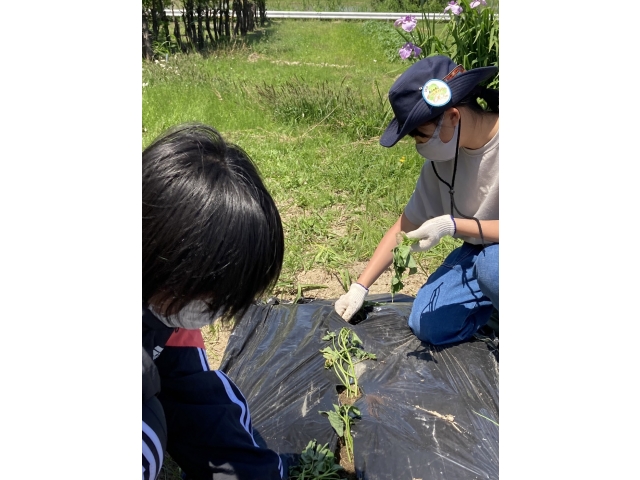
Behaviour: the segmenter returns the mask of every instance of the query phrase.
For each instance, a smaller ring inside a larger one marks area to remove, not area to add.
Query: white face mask
[[[454,158],[456,153],[456,143],[459,123],[456,125],[453,135],[450,141],[446,143],[441,140],[439,134],[444,118],[444,114],[438,123],[434,132],[427,142],[423,143],[416,143],[416,151],[423,157],[428,160],[436,162],[449,160]]]

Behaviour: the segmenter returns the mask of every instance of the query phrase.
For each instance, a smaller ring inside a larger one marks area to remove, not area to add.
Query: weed
[[[336,480],[340,479],[338,472],[344,469],[336,463],[334,454],[328,449],[328,444],[322,445],[318,445],[314,438],[302,452],[298,463],[289,467],[289,480]]]
[[[217,342],[220,336],[222,326],[221,322],[217,321],[209,325],[209,330],[212,335],[212,341]]]
[[[333,368],[341,383],[346,388],[347,398],[357,397],[359,393],[359,389],[355,369],[355,365],[367,359],[375,360],[377,355],[365,351],[362,347],[362,342],[355,332],[347,328],[342,327],[337,335],[335,332],[328,332],[321,340],[332,341],[332,347],[326,347],[320,351],[325,359],[325,368],[329,369]]]
[[[346,447],[348,458],[350,462],[353,461],[353,441],[351,433],[351,426],[354,420],[361,418],[361,414],[358,408],[352,405],[343,405],[339,406],[334,404],[334,411],[320,411],[319,413],[327,415],[331,424],[338,436],[342,438]]]
[[[341,286],[345,292],[345,293],[349,291],[350,286],[353,282],[352,283],[352,278],[350,272],[346,269],[344,268],[339,270],[339,275],[340,276],[336,275],[339,281]]]
[[[326,285],[304,284],[298,284],[297,289],[297,294],[293,303],[296,304],[303,298],[304,298],[303,291],[305,290],[320,289],[327,288],[327,286]]]
[[[153,51],[158,58],[163,58],[167,62],[169,55],[173,54],[179,49],[176,43],[172,41],[162,41],[164,42],[157,41],[153,41],[152,46]]]

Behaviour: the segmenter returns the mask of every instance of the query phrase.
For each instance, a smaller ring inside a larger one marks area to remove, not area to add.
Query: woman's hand
[[[359,311],[363,304],[365,296],[367,295],[368,291],[365,287],[357,283],[353,283],[348,292],[340,297],[335,304],[335,311],[347,322],[352,318],[355,313]]]
[[[415,230],[406,233],[406,237],[413,239],[420,239],[420,241],[411,247],[411,251],[426,251],[437,245],[441,238],[448,235],[453,236],[456,232],[456,225],[453,219],[450,215],[443,215],[431,219],[425,222]]]
[[[377,247],[372,257],[363,271],[358,278],[357,283],[352,284],[349,291],[337,300],[334,307],[336,311],[344,320],[349,321],[353,316],[362,307],[364,300],[369,288],[392,263],[393,257],[392,250],[397,244],[396,236],[399,232],[414,230],[418,227],[410,222],[403,212],[391,228],[387,231]]]

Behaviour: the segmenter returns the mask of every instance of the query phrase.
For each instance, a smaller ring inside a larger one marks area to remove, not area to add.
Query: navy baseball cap
[[[435,56],[422,59],[411,66],[396,80],[390,89],[388,96],[395,117],[390,123],[380,138],[380,145],[387,147],[392,147],[402,138],[416,128],[441,114],[446,110],[453,107],[470,93],[474,87],[497,73],[499,69],[495,66],[481,67],[466,71],[446,56]]]

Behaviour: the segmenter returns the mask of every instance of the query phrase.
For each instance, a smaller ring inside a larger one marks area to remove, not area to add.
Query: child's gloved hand
[[[355,313],[359,311],[363,304],[365,296],[367,295],[368,291],[365,287],[357,283],[353,283],[348,292],[340,297],[335,304],[335,311],[347,322],[352,318]]]
[[[451,215],[443,215],[429,220],[423,223],[420,227],[413,231],[406,233],[406,237],[413,239],[420,239],[420,241],[411,247],[411,251],[425,251],[430,249],[438,243],[442,237],[449,235],[450,236],[454,235],[456,231],[456,225]]]

